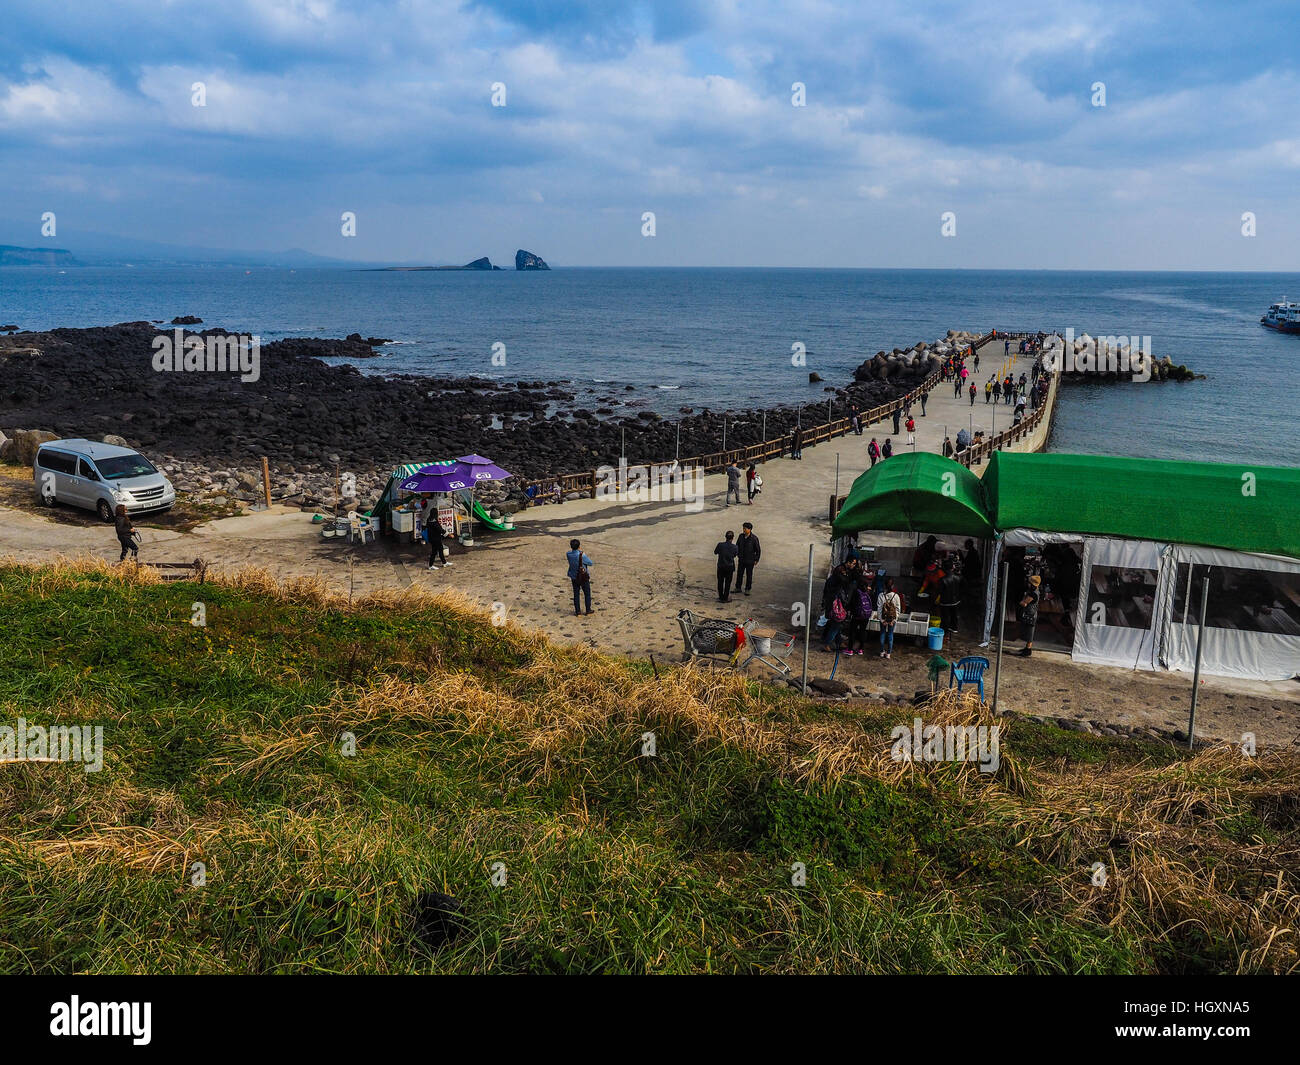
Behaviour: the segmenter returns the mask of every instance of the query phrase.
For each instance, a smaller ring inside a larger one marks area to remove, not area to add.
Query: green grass
[[[1280,971],[1294,967],[1294,924],[1296,759],[1279,753],[1253,761],[1217,751],[1191,758],[1169,746],[1086,736],[1020,720],[1006,729],[1002,770],[990,777],[964,765],[900,766],[888,759],[888,729],[914,712],[814,703],[737,680],[621,662],[491,623],[458,601],[394,596],[349,606],[306,584],[281,588],[258,576],[201,586],[91,567],[0,567],[0,723],[103,724],[105,769],[45,764],[0,765],[0,972],[908,972],[1007,973]],[[416,920],[427,892],[455,895],[462,909],[461,933],[449,944],[423,941]],[[954,702],[942,712],[989,720],[976,706]],[[1106,889],[1089,882],[1094,860],[1111,870]],[[640,755],[640,736],[654,731],[657,756]],[[194,602],[205,604],[206,627],[190,624]]]

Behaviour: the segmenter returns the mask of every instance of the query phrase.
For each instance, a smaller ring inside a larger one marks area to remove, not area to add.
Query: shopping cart
[[[746,633],[743,627],[732,621],[701,616],[690,610],[682,609],[677,616],[685,646],[685,656],[693,659],[702,658],[716,661],[724,655],[729,663],[733,663],[745,645]]]
[[[736,667],[743,672],[751,662],[757,661],[778,675],[784,677],[790,675],[792,671],[786,662],[794,647],[797,637],[792,634],[780,632],[772,629],[757,627],[753,618],[745,620],[742,630],[744,637],[742,646],[748,646],[750,654]]]

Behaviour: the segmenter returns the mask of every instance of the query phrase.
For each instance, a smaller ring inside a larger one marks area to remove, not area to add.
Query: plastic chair
[[[964,685],[971,684],[977,685],[980,701],[984,702],[983,675],[990,665],[989,659],[981,656],[968,656],[960,659],[951,667],[949,688],[955,682],[959,693]]]

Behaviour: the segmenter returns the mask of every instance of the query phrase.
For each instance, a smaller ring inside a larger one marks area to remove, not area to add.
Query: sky
[[[788,2],[575,0],[114,0],[6,0],[0,52],[0,242],[73,248],[93,234],[207,247],[276,251],[293,247],[348,260],[445,263],[486,256],[509,267],[516,247],[530,249],[557,266],[732,266],[1238,270],[1300,270],[1300,91],[1293,3],[1066,2]],[[343,235],[343,212],[355,215],[355,236]],[[54,212],[55,234],[41,235],[44,214]]]

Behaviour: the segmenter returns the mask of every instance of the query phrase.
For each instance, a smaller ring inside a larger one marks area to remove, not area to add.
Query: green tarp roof
[[[1028,528],[1207,546],[1300,558],[1300,468],[1173,461],[1085,455],[995,452],[983,479],[984,494],[996,529]]]
[[[840,536],[863,529],[952,533],[985,538],[993,536],[993,528],[985,504],[980,479],[963,466],[947,458],[924,452],[897,455],[879,462],[856,479],[833,526],[835,535]]]

